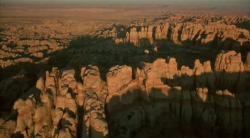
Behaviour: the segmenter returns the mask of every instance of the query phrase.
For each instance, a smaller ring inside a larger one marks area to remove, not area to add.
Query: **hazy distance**
[[[250,5],[250,0],[1,0],[0,3],[3,4],[49,4],[53,3],[54,4],[190,4],[209,5],[241,5],[243,6]]]

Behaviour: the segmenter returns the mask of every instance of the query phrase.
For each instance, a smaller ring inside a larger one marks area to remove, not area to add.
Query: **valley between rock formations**
[[[177,137],[250,137],[250,20],[249,16],[241,16],[189,15],[168,13],[152,18],[140,20],[130,20],[123,24],[110,21],[103,23],[94,23],[96,27],[87,34],[83,34],[84,30],[80,30],[81,25],[77,20],[66,22],[62,19],[39,22],[31,27],[25,23],[19,26],[5,25],[1,28],[0,71],[0,114],[0,137],[23,137],[27,138],[34,137],[49,138],[56,137],[63,138],[76,137],[97,138],[101,137],[130,138]],[[76,34],[71,30],[79,30]]]

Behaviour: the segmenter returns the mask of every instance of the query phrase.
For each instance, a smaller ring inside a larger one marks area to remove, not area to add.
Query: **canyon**
[[[50,13],[51,9],[42,10],[38,8],[37,13],[30,13],[26,16],[17,14],[18,8],[12,11],[8,8],[5,9],[6,14],[0,17],[5,20],[0,21],[0,77],[0,137],[23,137],[27,138],[34,137],[49,138],[56,137],[65,138],[74,137],[99,138],[103,137],[126,138],[183,137],[250,137],[250,36],[250,15],[216,15],[213,10],[204,14],[199,12],[180,10],[163,11],[167,7],[154,7],[141,12],[144,7],[130,9],[128,13],[115,18],[118,11],[123,13],[125,8],[99,8],[95,7],[75,10],[84,14],[79,16],[70,9],[65,9],[69,13],[62,16],[63,10],[58,9],[57,13]],[[88,17],[88,13],[92,13],[96,18]],[[97,16],[98,12],[108,16]],[[38,15],[43,10],[43,18]],[[82,19],[75,19],[77,15]],[[131,17],[136,16],[136,20]]]

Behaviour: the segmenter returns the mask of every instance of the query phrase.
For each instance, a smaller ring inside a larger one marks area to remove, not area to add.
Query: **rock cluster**
[[[86,137],[95,136],[107,136],[108,132],[107,124],[105,118],[104,106],[104,102],[99,99],[104,99],[106,89],[103,85],[100,79],[99,72],[97,67],[82,68],[82,79],[85,80],[83,83],[77,82],[75,78],[75,70],[65,70],[61,73],[57,68],[53,68],[51,72],[46,72],[45,76],[43,76],[36,82],[36,87],[39,91],[39,96],[33,95],[29,96],[25,101],[21,99],[15,102],[14,109],[17,110],[18,114],[15,131],[15,134],[21,134],[25,137],[75,137],[80,134]],[[82,120],[81,126],[79,126],[79,120]],[[95,83],[98,85],[91,85],[91,83]]]
[[[151,63],[144,63],[142,68],[137,68],[134,77],[132,68],[126,65],[112,67],[106,75],[107,83],[101,79],[99,70],[97,66],[89,66],[81,68],[80,75],[76,74],[75,70],[71,69],[61,71],[57,68],[53,68],[51,72],[47,72],[37,80],[36,87],[38,93],[31,95],[25,99],[20,99],[15,102],[14,109],[18,114],[14,131],[11,127],[6,129],[5,133],[19,134],[25,137],[98,137],[129,137],[147,135],[155,136],[160,135],[146,130],[158,125],[156,132],[161,129],[168,131],[168,135],[189,135],[192,131],[185,134],[180,129],[180,132],[171,132],[170,129],[179,130],[176,122],[181,122],[181,127],[188,125],[193,129],[199,127],[211,136],[222,133],[228,136],[231,135],[242,134],[245,129],[244,135],[249,136],[250,124],[248,117],[250,113],[249,106],[250,106],[248,89],[244,87],[250,77],[244,70],[242,62],[239,57],[241,55],[231,50],[230,52],[219,54],[217,58],[214,72],[209,61],[202,63],[198,60],[195,61],[193,69],[183,66],[178,70],[176,58],[162,59],[158,59]],[[231,81],[224,78],[229,73],[235,73],[242,76],[245,73],[241,81]],[[230,85],[240,87],[240,89],[231,89],[226,81],[230,81]],[[229,88],[218,87],[218,84],[223,78],[223,82],[219,86],[224,85]],[[224,76],[216,73],[223,70]]]
[[[174,44],[179,45],[184,44],[188,42],[205,45],[216,44],[219,40],[227,45],[231,45],[235,47],[244,45],[244,43],[249,42],[250,38],[250,34],[248,29],[241,28],[237,24],[237,22],[227,21],[226,16],[220,20],[216,21],[205,22],[213,17],[193,17],[192,21],[184,20],[184,16],[177,20],[176,20],[175,16],[170,16],[170,18],[162,21],[160,24],[153,22],[148,25],[142,24],[132,24],[128,26],[123,26],[122,33],[127,34],[122,36],[116,34],[121,33],[121,30],[114,26],[114,29],[110,30],[112,32],[104,32],[104,36],[109,37],[113,37],[117,43],[121,43],[125,42],[128,43],[132,43],[137,46],[140,45],[140,40],[144,39],[148,39],[151,44],[158,40],[171,40]]]
[[[32,26],[25,24],[19,24],[15,26],[11,25],[5,25],[3,30],[1,31],[0,36],[2,38],[0,44],[0,68],[4,68],[15,65],[19,63],[35,63],[43,61],[48,55],[52,53],[66,48],[69,43],[71,36],[69,29],[67,28],[67,24],[61,24],[56,21],[52,22],[46,20],[40,23],[36,23]]]
[[[109,137],[192,137],[250,137],[250,92],[250,73],[250,55],[249,51],[250,37],[249,27],[250,23],[249,17],[216,16],[208,15],[182,15],[167,13],[161,17],[132,23],[128,25],[110,25],[108,20],[83,23],[82,19],[74,21],[70,18],[51,19],[41,18],[34,19],[23,22],[15,18],[8,19],[3,17],[7,21],[1,21],[0,36],[0,137],[38,137],[51,138],[57,137],[61,138],[80,137],[92,138]],[[43,71],[55,65],[63,69],[55,67],[50,71]],[[91,35],[76,38],[83,34]],[[188,65],[194,65],[193,67],[185,66],[182,62]],[[17,21],[10,24],[6,22]],[[213,57],[222,50],[224,51]],[[183,45],[178,47],[172,45]]]
[[[241,60],[241,54],[239,53],[234,52],[236,51],[230,51],[226,53],[223,53],[219,54],[216,60],[215,67],[215,71],[222,72],[220,71],[230,72],[228,73],[239,72],[243,72],[244,70],[244,65],[242,61]]]

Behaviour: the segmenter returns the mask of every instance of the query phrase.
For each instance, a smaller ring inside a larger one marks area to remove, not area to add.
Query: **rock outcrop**
[[[14,108],[17,112],[17,117],[15,129],[13,127],[5,128],[1,135],[7,135],[11,134],[27,137],[87,137],[91,138],[96,137],[116,137],[163,136],[170,135],[174,137],[182,135],[194,135],[206,137],[215,136],[219,133],[226,136],[240,135],[241,136],[249,136],[250,124],[248,117],[250,113],[249,106],[249,96],[248,89],[241,85],[246,85],[247,81],[250,77],[244,70],[240,55],[234,51],[218,54],[214,71],[209,60],[203,63],[199,60],[195,60],[193,69],[183,66],[178,70],[176,58],[162,59],[158,59],[151,63],[144,63],[142,68],[137,68],[133,78],[133,71],[131,67],[125,65],[112,67],[107,74],[107,83],[101,79],[99,70],[97,66],[89,66],[81,68],[80,78],[73,69],[60,71],[58,68],[53,68],[51,72],[47,72],[42,76],[38,80],[35,87],[39,92],[37,95],[33,94],[25,99],[20,99],[15,102]],[[245,78],[240,81],[234,81],[224,77],[233,73],[240,74],[244,73]],[[195,129],[200,127],[202,134],[194,134]],[[241,89],[231,89],[231,85],[241,87]],[[229,89],[223,89],[216,84],[223,79],[223,82],[218,85]],[[155,133],[163,130],[167,131],[167,133]],[[216,73],[223,71],[224,75]],[[154,132],[148,131],[154,127]]]
[[[83,10],[78,8],[76,13],[71,9],[66,10],[67,14],[60,16],[64,11],[59,10],[60,18],[57,18],[56,10],[47,9],[43,10],[37,8],[41,14],[31,13],[27,16],[23,14],[22,8],[1,6],[7,14],[1,15],[0,28],[0,137],[51,138],[57,137],[62,138],[79,137],[94,138],[115,137],[113,138],[149,137],[250,137],[250,82],[250,20],[249,16],[224,16],[214,15],[206,10],[204,14],[198,11],[187,13],[181,13],[187,10],[168,12],[169,8],[162,6],[152,14],[153,9],[143,10],[148,14],[134,14],[142,9],[129,8],[129,10],[104,8],[105,14],[111,16],[85,19],[81,18],[77,19],[71,18],[71,13],[77,14]],[[90,13],[95,15],[104,10],[96,7],[87,10],[83,8],[84,17]],[[21,14],[15,15],[12,12],[22,11]],[[160,17],[151,17],[160,13]],[[114,11],[118,15],[114,19]],[[13,18],[7,17],[13,14]],[[35,11],[31,9],[27,11]]]
[[[242,61],[241,60],[241,54],[239,53],[234,52],[236,51],[230,51],[226,53],[223,53],[219,54],[216,60],[215,67],[215,71],[221,72],[222,71],[229,72],[227,73],[239,72],[243,72],[244,70],[244,65]]]
[[[132,68],[127,66],[114,66],[116,67],[112,67],[107,75],[107,81],[108,91],[112,94],[118,93],[122,88],[122,87],[126,87],[132,80]]]
[[[101,33],[106,37],[113,37],[117,43],[132,43],[137,46],[140,45],[140,41],[143,39],[148,39],[151,44],[160,40],[171,40],[174,44],[179,45],[190,43],[194,44],[207,45],[211,45],[209,44],[215,45],[221,43],[217,46],[225,45],[226,46],[230,45],[233,47],[241,46],[245,44],[243,43],[249,42],[250,38],[250,34],[248,29],[241,28],[237,24],[237,22],[227,21],[227,18],[225,17],[221,19],[207,22],[206,20],[211,20],[211,17],[181,17],[177,19],[175,16],[171,17],[171,16],[167,19],[163,20],[159,23],[154,22],[145,24],[132,24],[128,26],[123,26],[122,33],[127,35],[117,35],[121,33],[121,29],[116,26],[112,29],[112,34],[108,31]]]
[[[18,115],[16,123],[15,134],[20,134],[26,137],[41,137],[76,137],[80,134],[86,137],[95,136],[106,136],[108,132],[107,124],[105,120],[104,103],[106,102],[99,100],[105,98],[102,94],[105,94],[105,88],[102,88],[103,84],[98,75],[99,72],[97,67],[90,67],[90,69],[82,68],[82,75],[84,83],[77,82],[75,78],[75,70],[65,70],[61,73],[57,68],[53,68],[51,72],[46,72],[45,76],[39,79],[36,84],[36,88],[40,91],[38,96],[33,95],[29,96],[25,101],[21,99],[15,102],[14,109],[17,110]],[[84,121],[80,124],[83,126],[79,126],[79,120]],[[95,79],[94,82],[98,85],[93,85],[93,80],[91,79]],[[97,74],[91,74],[94,72]]]
[[[235,91],[241,87],[243,86],[234,85],[243,81],[240,80],[244,79],[244,65],[241,59],[241,54],[234,51],[230,51],[225,53],[220,53],[217,57],[215,64],[215,68],[217,80],[217,87],[219,87],[224,90],[227,89],[234,92]]]

